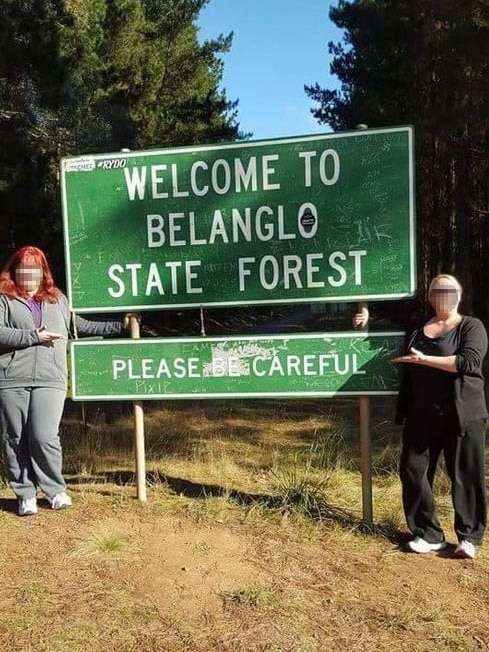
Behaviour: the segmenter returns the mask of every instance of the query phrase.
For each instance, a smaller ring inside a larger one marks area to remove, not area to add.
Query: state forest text
[[[143,262],[134,260],[116,262],[108,268],[108,294],[113,298],[161,295],[199,295],[225,260],[229,264],[221,269],[226,276],[226,284],[240,294],[257,285],[266,292],[281,287],[287,290],[318,289],[329,287],[340,288],[349,282],[356,286],[362,285],[362,259],[368,254],[365,249],[305,251],[304,241],[314,243],[322,220],[317,207],[313,202],[304,202],[295,208],[270,201],[261,205],[238,208],[213,208],[201,214],[194,210],[146,213],[144,250],[162,252],[152,260],[146,255]],[[123,169],[129,201],[164,200],[185,197],[201,197],[210,193],[216,198],[214,206],[219,204],[219,196],[243,192],[259,192],[272,195],[283,186],[275,166],[279,164],[281,158],[278,154],[251,158],[245,163],[238,158],[229,161],[219,159],[211,163],[199,160],[193,162],[183,182],[177,163]],[[340,160],[336,150],[329,149],[322,152],[299,152],[304,164],[303,187],[308,188],[318,184],[323,187],[335,185],[340,177]],[[298,243],[294,252],[294,241]]]

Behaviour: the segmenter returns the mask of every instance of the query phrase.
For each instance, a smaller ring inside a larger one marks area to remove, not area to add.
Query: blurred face
[[[28,292],[36,292],[41,284],[43,277],[43,272],[41,267],[34,261],[23,261],[15,270],[15,284],[22,290]]]
[[[438,313],[446,313],[450,312],[456,308],[460,300],[460,291],[449,279],[440,279],[434,283],[429,292],[429,300],[434,310]]]

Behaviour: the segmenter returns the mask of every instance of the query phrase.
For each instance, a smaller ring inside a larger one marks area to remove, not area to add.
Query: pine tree
[[[219,55],[231,48],[232,34],[199,45],[196,22],[199,13],[208,0],[23,0],[3,0],[0,10],[0,233],[0,252],[5,257],[9,247],[35,243],[47,250],[60,273],[62,269],[62,236],[58,173],[59,160],[63,156],[118,150],[122,148],[160,147],[232,140],[240,138],[235,102],[230,102],[219,88],[223,66]]]
[[[344,43],[328,45],[334,60],[330,69],[342,81],[340,90],[323,89],[317,84],[307,87],[305,92],[320,105],[311,111],[319,121],[338,129],[351,128],[362,121],[371,127],[413,124],[416,130],[416,172],[418,235],[418,266],[420,291],[425,300],[428,280],[442,270],[457,274],[465,287],[465,308],[487,318],[489,310],[485,289],[489,281],[489,270],[487,246],[489,234],[488,193],[489,137],[489,3],[485,0],[412,0],[358,0],[351,2],[341,0],[330,12],[331,19],[345,31]]]

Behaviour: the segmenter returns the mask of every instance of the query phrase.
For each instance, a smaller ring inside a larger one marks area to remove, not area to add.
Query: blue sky
[[[311,134],[328,131],[328,127],[318,125],[310,113],[313,103],[303,90],[304,84],[319,83],[321,87],[336,87],[339,81],[329,73],[330,57],[327,46],[329,40],[340,41],[343,33],[329,20],[328,14],[331,3],[324,0],[211,0],[201,13],[199,21],[199,39],[204,40],[234,31],[233,45],[230,53],[223,55],[224,67],[223,85],[230,100],[239,99],[238,118],[242,131],[253,132],[252,139]]]

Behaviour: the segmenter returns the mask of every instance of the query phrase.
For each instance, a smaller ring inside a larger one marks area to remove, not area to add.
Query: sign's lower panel
[[[399,386],[399,370],[390,360],[401,353],[404,340],[403,332],[386,332],[368,333],[335,333],[197,338],[174,338],[135,340],[76,341],[71,344],[71,371],[72,399],[77,400],[129,400],[213,398],[310,397],[396,394]]]

